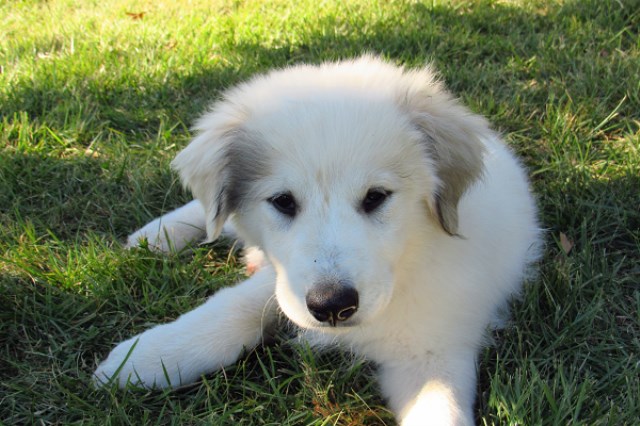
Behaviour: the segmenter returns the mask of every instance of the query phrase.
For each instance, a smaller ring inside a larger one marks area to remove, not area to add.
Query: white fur
[[[518,292],[528,265],[538,256],[539,235],[534,204],[523,168],[485,122],[456,103],[427,69],[407,71],[368,56],[357,60],[318,66],[299,66],[258,77],[228,92],[198,124],[199,136],[173,161],[183,180],[199,199],[150,223],[129,238],[129,245],[136,245],[144,237],[157,249],[181,248],[192,240],[216,238],[229,215],[237,232],[258,257],[252,263],[260,267],[257,273],[238,286],[219,291],[207,303],[169,324],[158,326],[118,345],[94,373],[98,382],[113,378],[123,385],[130,380],[149,387],[184,384],[235,361],[243,348],[259,344],[264,327],[274,320],[277,308],[302,329],[313,344],[339,344],[378,363],[381,389],[401,425],[443,424],[472,425],[477,350],[484,342],[485,332],[509,297]],[[335,327],[319,322],[308,312],[304,298],[314,283],[329,279],[350,282],[359,294],[359,308],[354,316]],[[228,150],[238,145],[249,158],[255,150],[262,155],[256,161],[257,175],[246,165],[230,172]],[[384,188],[392,194],[374,214],[365,214],[359,206],[370,188]],[[284,190],[296,196],[298,211],[293,219],[284,216],[267,200]],[[237,173],[250,180],[231,212],[223,196],[237,180],[228,173]],[[464,194],[446,209],[444,192],[464,184]],[[481,178],[470,172],[474,165],[482,165]]]

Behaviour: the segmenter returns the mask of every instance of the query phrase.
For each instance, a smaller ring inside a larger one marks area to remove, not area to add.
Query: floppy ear
[[[433,199],[427,200],[430,209],[437,218],[444,231],[453,236],[458,234],[458,202],[470,185],[482,176],[484,145],[481,140],[497,137],[484,118],[473,113],[461,105],[448,94],[441,83],[437,81],[429,67],[422,70],[407,73],[412,83],[401,96],[401,106],[409,115],[411,122],[422,136],[424,146],[436,169],[435,173],[440,182]]]
[[[240,205],[246,196],[250,183],[259,178],[258,174],[264,172],[264,167],[260,164],[265,161],[257,142],[241,127],[246,120],[246,114],[237,106],[230,102],[222,101],[214,106],[213,110],[200,118],[195,127],[198,134],[185,149],[180,152],[172,162],[172,167],[178,172],[182,182],[203,205],[206,213],[206,221],[207,241],[213,241],[218,237],[226,220]]]

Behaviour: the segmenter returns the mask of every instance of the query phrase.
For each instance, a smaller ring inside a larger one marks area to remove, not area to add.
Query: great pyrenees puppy
[[[217,239],[227,220],[254,255],[254,274],[238,285],[218,291],[206,303],[168,324],[160,325],[117,345],[94,373],[99,384],[115,380],[123,387],[130,381],[146,387],[175,386],[195,381],[202,375],[235,363],[243,350],[260,344],[264,330],[276,321],[279,311],[298,326],[313,345],[340,345],[377,363],[381,390],[401,425],[472,425],[477,352],[510,296],[517,294],[527,270],[538,256],[540,238],[535,205],[523,167],[483,118],[470,112],[448,93],[429,67],[409,71],[371,56],[316,66],[300,65],[259,76],[226,92],[197,123],[197,137],[174,159],[173,166],[196,200],[148,224],[128,239],[131,246],[144,239],[159,250],[179,249],[192,241]]]

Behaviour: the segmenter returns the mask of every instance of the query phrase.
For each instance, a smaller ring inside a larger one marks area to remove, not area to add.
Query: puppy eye
[[[391,192],[379,188],[375,188],[369,190],[366,195],[362,202],[362,208],[365,213],[371,213],[380,207],[386,200],[391,194]]]
[[[270,198],[269,201],[276,210],[285,215],[292,217],[296,214],[297,206],[295,199],[290,193],[281,193],[283,194],[278,194]]]

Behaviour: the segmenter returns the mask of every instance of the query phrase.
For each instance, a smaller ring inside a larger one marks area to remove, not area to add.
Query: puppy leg
[[[146,388],[176,386],[193,382],[202,375],[232,364],[237,360],[244,348],[251,348],[260,343],[265,327],[274,322],[276,315],[276,303],[274,298],[275,274],[272,267],[265,267],[248,279],[236,286],[220,290],[204,304],[170,323],[154,327],[116,346],[94,373],[94,380],[99,386],[114,378],[122,388],[130,381]]]
[[[383,393],[387,398],[391,407],[402,426],[434,425],[469,426],[474,424],[472,409],[475,390],[476,375],[475,370],[475,353],[471,351],[464,351],[460,353],[445,352],[438,355],[432,354],[426,359],[417,359],[395,360],[391,363],[381,364],[380,381]]]
[[[199,241],[205,238],[206,234],[205,211],[199,200],[193,200],[187,204],[160,217],[155,219],[129,236],[126,247],[129,248],[138,246],[143,239],[146,239],[150,248],[163,252],[168,252],[172,250],[178,251],[186,246],[190,243]]]

